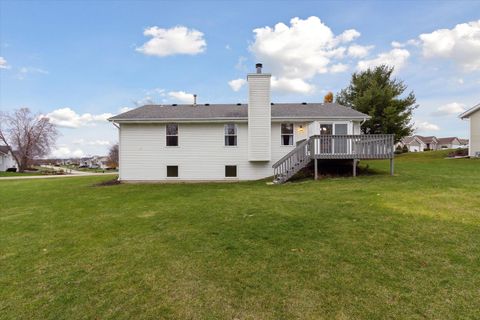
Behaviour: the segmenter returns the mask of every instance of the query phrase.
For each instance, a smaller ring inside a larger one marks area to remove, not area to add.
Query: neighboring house
[[[357,159],[393,157],[393,135],[361,135],[360,125],[370,116],[347,107],[333,103],[270,103],[270,74],[261,73],[261,64],[257,64],[257,73],[249,74],[247,78],[249,87],[248,104],[207,104],[171,105],[147,105],[121,114],[108,119],[119,128],[119,180],[124,181],[218,181],[253,180],[274,176],[276,182],[284,182],[314,159],[351,159],[355,165]]]
[[[480,156],[480,104],[477,105],[466,111],[460,115],[460,119],[469,119],[470,125],[469,148],[469,156]]]
[[[422,141],[425,146],[421,151],[425,150],[437,150],[438,140],[435,136],[424,136],[416,135],[416,137]]]
[[[83,167],[92,168],[99,169],[97,168],[103,169],[107,169],[108,167],[108,157],[104,156],[95,156],[91,157],[87,157],[81,158],[79,162],[79,166]]]
[[[10,168],[17,168],[17,164],[8,146],[0,146],[0,171],[5,171]]]
[[[464,143],[463,145],[459,138],[455,137],[446,137],[444,138],[438,138],[438,148],[436,149],[455,149],[464,147]]]
[[[407,146],[409,152],[422,152],[426,148],[426,144],[419,138],[416,136],[408,136],[403,138],[402,139],[402,140],[396,144],[396,147],[399,146],[402,148],[405,146]]]

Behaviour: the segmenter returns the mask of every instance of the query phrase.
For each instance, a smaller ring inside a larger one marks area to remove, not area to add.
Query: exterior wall
[[[469,145],[470,143],[469,154],[471,156],[475,156],[476,152],[480,152],[480,112],[478,111],[471,115],[469,119],[470,121],[470,140]]]
[[[237,146],[224,146],[224,123],[178,123],[178,136],[179,146],[173,147],[166,147],[166,124],[121,124],[119,132],[119,172],[120,180],[129,181],[200,181],[211,180],[222,181],[253,180],[265,178],[273,175],[272,165],[289,152],[295,148],[295,143],[307,138],[314,133],[311,124],[302,122],[294,123],[294,144],[290,146],[281,146],[281,122],[272,122],[271,127],[270,139],[271,151],[271,161],[249,161],[248,148],[248,123],[237,123]],[[179,178],[166,178],[166,165],[178,165]],[[237,178],[225,178],[225,165],[237,165]]]
[[[248,159],[251,161],[270,161],[272,156],[271,153],[271,116],[270,93],[270,74],[249,74],[247,78],[249,86],[248,115]]]
[[[17,167],[16,163],[12,155],[10,154],[4,155],[6,154],[0,154],[0,171],[6,171],[8,168]]]
[[[237,123],[237,146],[224,146],[224,123],[196,124],[178,124],[179,135],[179,147],[166,147],[165,124],[121,124],[120,137],[120,180],[157,180],[174,181],[185,180],[189,181],[200,180],[223,180],[227,181],[260,179],[273,175],[272,165],[296,146],[281,146],[281,140],[280,123],[273,123],[271,131],[271,150],[272,160],[263,162],[252,162],[248,160],[248,136],[247,123]],[[166,165],[178,165],[179,178],[166,178]],[[237,178],[225,178],[225,165],[237,165]],[[304,138],[304,134],[296,132],[300,124],[296,124],[294,132],[295,142]]]

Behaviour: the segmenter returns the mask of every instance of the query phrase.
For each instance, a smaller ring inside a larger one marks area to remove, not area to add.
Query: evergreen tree
[[[362,125],[362,132],[369,134],[394,134],[396,143],[402,138],[413,133],[413,124],[411,123],[413,110],[418,107],[414,93],[410,92],[407,96],[401,97],[407,87],[402,81],[392,78],[394,68],[383,65],[365,71],[354,73],[348,87],[340,91],[336,98],[337,103],[347,106],[366,114],[372,117]]]

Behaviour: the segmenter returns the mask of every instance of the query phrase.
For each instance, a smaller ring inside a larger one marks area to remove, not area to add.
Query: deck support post
[[[357,173],[356,170],[357,172],[357,159],[353,159],[353,177],[356,177]]]
[[[394,157],[390,158],[390,175],[393,176],[394,174],[394,158],[392,158]]]
[[[315,158],[313,159],[314,163],[314,180],[318,180],[318,168],[317,159]]]

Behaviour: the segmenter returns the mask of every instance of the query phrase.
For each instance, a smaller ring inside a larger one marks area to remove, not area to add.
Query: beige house
[[[480,156],[480,104],[477,105],[466,111],[460,115],[460,119],[469,119],[470,123],[470,132],[469,145],[470,143],[469,154],[471,156]]]

